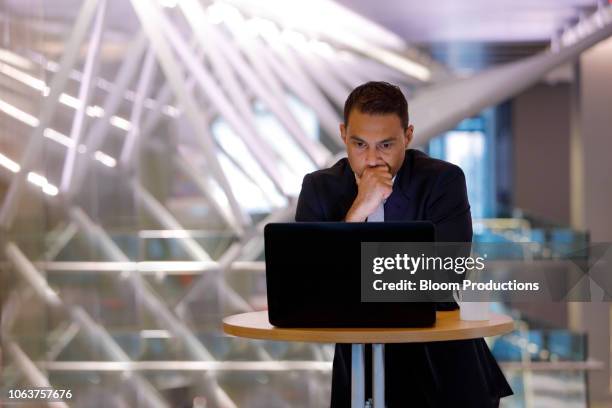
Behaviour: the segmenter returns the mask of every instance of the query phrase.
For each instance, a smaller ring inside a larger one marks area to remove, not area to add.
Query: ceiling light
[[[44,137],[46,137],[56,142],[65,146],[66,147],[72,147],[74,144],[73,140],[69,137],[55,130],[50,128],[46,128],[43,133]]]
[[[29,172],[27,176],[27,180],[31,183],[40,187],[44,193],[48,195],[53,196],[57,195],[59,192],[58,188],[54,185],[48,182],[48,180],[43,176],[37,173],[33,172]]]
[[[131,125],[129,121],[121,117],[117,116],[112,116],[110,120],[110,123],[114,126],[121,129],[126,130],[124,131],[129,131],[131,127]]]
[[[35,117],[0,99],[0,111],[1,111],[14,118],[32,127],[37,127],[40,121]]]
[[[100,151],[96,151],[94,154],[94,158],[100,162],[108,167],[114,168],[116,165],[116,159]]]
[[[28,60],[6,49],[0,49],[0,59],[1,59],[11,64],[24,69],[32,69],[32,63]]]
[[[10,171],[14,173],[18,173],[20,170],[20,165],[1,153],[0,154],[0,165],[4,167]]]

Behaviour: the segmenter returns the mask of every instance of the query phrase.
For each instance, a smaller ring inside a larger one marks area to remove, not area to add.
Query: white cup
[[[486,301],[473,302],[469,301],[462,301],[461,291],[457,293],[456,291],[452,293],[455,300],[458,304],[460,308],[460,319],[467,321],[482,321],[489,320],[489,306],[490,302]]]

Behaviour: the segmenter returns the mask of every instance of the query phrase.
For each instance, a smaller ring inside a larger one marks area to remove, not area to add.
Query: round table
[[[374,408],[384,408],[384,344],[391,343],[431,342],[470,339],[500,335],[514,330],[514,323],[511,317],[490,312],[489,321],[465,321],[459,319],[459,311],[437,312],[435,325],[427,328],[279,328],[269,324],[267,310],[233,315],[223,319],[223,329],[225,333],[239,337],[268,340],[331,343],[352,343],[352,407],[364,407],[365,399],[364,344],[372,344],[373,371],[372,376],[373,403]]]

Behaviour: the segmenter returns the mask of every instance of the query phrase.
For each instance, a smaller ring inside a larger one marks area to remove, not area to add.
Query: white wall
[[[523,92],[513,100],[513,122],[514,188],[514,206],[548,221],[566,225],[570,223],[569,177],[570,105],[570,83],[560,83],[552,85],[540,83]]]
[[[591,242],[612,242],[612,39],[608,39],[584,53],[580,59],[580,91],[579,98],[580,116],[579,133],[583,151],[583,187],[582,208],[578,208],[582,213],[585,228],[591,232]],[[592,401],[609,407],[612,402],[610,390],[610,303],[586,303],[579,306],[580,312],[576,314],[575,327],[585,329],[589,336],[589,348],[591,356],[605,363],[605,370],[591,373],[589,384]]]

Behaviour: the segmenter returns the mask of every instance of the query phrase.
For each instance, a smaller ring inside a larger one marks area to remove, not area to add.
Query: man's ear
[[[340,134],[342,139],[346,146],[347,141],[346,138],[346,127],[344,123],[340,123],[339,127],[340,131]]]
[[[413,133],[414,129],[413,125],[409,125],[406,129],[404,135],[405,148],[408,148],[409,145],[412,141],[413,137]]]

